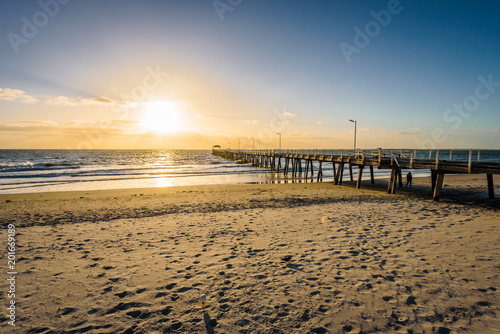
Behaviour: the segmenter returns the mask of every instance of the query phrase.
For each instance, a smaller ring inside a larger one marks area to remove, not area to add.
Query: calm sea
[[[275,182],[284,182],[284,177],[270,171],[223,159],[212,155],[210,150],[44,150],[0,150],[0,194],[42,192],[142,188],[194,185]],[[500,151],[481,152],[481,160],[500,161]],[[331,164],[324,164],[323,180],[327,181],[333,178]],[[468,152],[453,151],[453,159],[468,159]],[[389,176],[390,171],[374,169],[377,177]],[[414,171],[415,176],[428,175],[429,171]],[[428,153],[422,152],[422,157],[428,157]],[[446,151],[442,153],[443,158],[447,155]]]

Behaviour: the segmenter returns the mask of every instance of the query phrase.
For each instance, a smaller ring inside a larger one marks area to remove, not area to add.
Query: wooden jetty
[[[385,149],[369,150],[258,150],[237,150],[214,148],[211,153],[224,158],[249,163],[256,167],[263,167],[288,176],[291,172],[291,178],[301,177],[314,179],[313,161],[318,162],[317,175],[318,182],[322,180],[324,163],[332,163],[333,172],[335,185],[342,184],[344,168],[349,167],[350,180],[353,181],[353,167],[358,167],[358,176],[356,188],[360,188],[364,169],[368,167],[370,171],[370,178],[372,185],[374,181],[374,167],[391,170],[388,188],[388,193],[392,194],[396,193],[396,184],[399,183],[399,187],[403,186],[402,170],[415,169],[427,169],[431,171],[431,181],[434,201],[438,201],[440,197],[445,174],[467,173],[472,174],[486,174],[489,198],[494,198],[493,174],[500,174],[500,162],[480,161],[481,150],[468,150],[468,159],[453,159],[452,153],[465,150],[389,150]],[[428,153],[428,157],[421,157]]]

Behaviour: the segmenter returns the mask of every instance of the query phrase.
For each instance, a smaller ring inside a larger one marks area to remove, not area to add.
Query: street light
[[[281,135],[283,134],[279,133],[275,133],[278,135],[279,135],[279,148],[281,151]]]
[[[252,144],[252,149],[255,149],[255,138],[251,138],[253,143]]]
[[[240,151],[240,138],[236,138],[238,139],[238,151]]]
[[[357,121],[350,119],[349,120],[349,121],[355,123],[354,141],[354,150],[356,150],[356,139],[357,125]]]

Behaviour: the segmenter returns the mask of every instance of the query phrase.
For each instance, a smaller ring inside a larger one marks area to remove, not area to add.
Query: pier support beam
[[[339,185],[342,185],[343,178],[344,168],[344,164],[342,164],[342,168],[340,170]]]
[[[443,184],[445,174],[442,172],[438,172],[437,174],[437,178],[434,190],[433,199],[435,201],[439,201],[440,196]]]
[[[431,170],[431,178],[432,188],[432,192],[434,193],[437,177],[437,171],[435,170]]]
[[[371,184],[374,184],[375,183],[374,178],[374,172],[373,167],[372,165],[368,166],[370,167],[370,174],[371,180]]]
[[[489,197],[490,199],[494,199],[494,190],[493,175],[491,174],[487,174],[488,191]]]
[[[362,164],[361,166],[359,166],[358,174],[358,178],[356,186],[357,189],[360,189],[361,185],[362,174],[364,167]]]
[[[397,168],[392,168],[391,172],[391,176],[389,181],[388,192],[390,194],[394,194],[396,191],[397,173]]]
[[[341,164],[340,162],[338,165],[338,167],[335,173],[334,174],[334,184],[337,185],[338,185],[339,178],[340,174]],[[334,166],[334,171],[335,169],[335,163],[333,164]]]
[[[342,180],[344,167],[344,163],[339,163],[337,171],[335,178],[335,185],[340,185],[342,184]]]
[[[349,162],[349,167],[350,181],[353,181],[353,171],[352,166]]]
[[[323,176],[322,167],[322,162],[320,159],[319,164],[317,179],[317,183],[318,182],[322,181],[322,174]]]
[[[300,159],[296,158],[293,162],[293,177],[297,177],[297,175],[302,173],[302,170],[301,163]]]

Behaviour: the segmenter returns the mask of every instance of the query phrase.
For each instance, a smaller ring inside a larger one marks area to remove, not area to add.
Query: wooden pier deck
[[[374,183],[374,168],[392,170],[388,186],[388,193],[396,193],[396,184],[399,183],[399,187],[403,186],[402,170],[428,169],[431,173],[433,200],[438,201],[440,197],[445,174],[468,173],[487,175],[488,193],[490,198],[494,198],[493,174],[500,174],[500,161],[481,161],[481,152],[492,152],[490,151],[467,150],[469,158],[463,159],[464,150],[388,150],[384,149],[370,150],[249,150],[212,149],[213,154],[224,158],[251,164],[256,167],[268,168],[278,173],[282,172],[287,177],[291,172],[291,177],[314,178],[313,161],[318,162],[317,175],[318,182],[323,178],[323,163],[332,163],[335,184],[342,184],[344,169],[348,166],[351,181],[353,181],[353,167],[358,167],[358,176],[356,188],[360,188],[365,167],[369,167],[371,183]],[[457,152],[462,152],[457,160]]]

